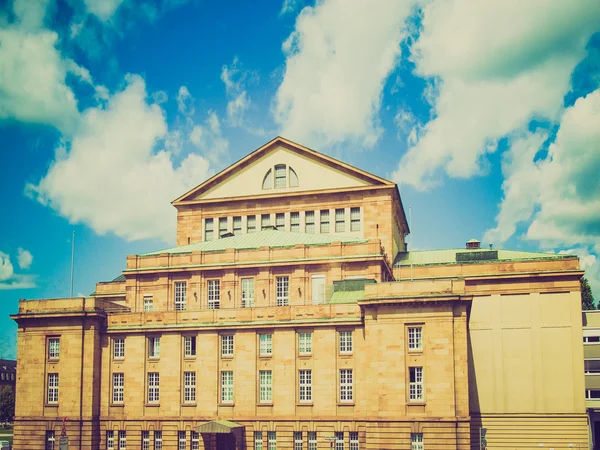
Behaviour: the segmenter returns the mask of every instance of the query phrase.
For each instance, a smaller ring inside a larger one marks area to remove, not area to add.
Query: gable
[[[178,199],[174,203],[246,196],[267,195],[279,195],[288,193],[374,186],[379,186],[392,183],[335,160],[282,139],[278,138],[240,161]],[[285,185],[276,187],[275,173],[277,167],[278,176],[277,185]]]

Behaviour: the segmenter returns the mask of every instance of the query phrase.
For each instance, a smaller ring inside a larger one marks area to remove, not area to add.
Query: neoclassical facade
[[[585,448],[588,444],[584,386],[578,259],[573,256],[479,248],[478,241],[461,248],[432,251],[407,251],[405,243],[409,228],[396,184],[284,139],[278,137],[172,202],[177,211],[177,247],[128,256],[123,273],[113,281],[97,283],[96,291],[88,298],[23,300],[13,318],[18,324],[18,370],[14,449],[57,448],[64,417],[70,448],[115,450],[264,449],[476,449],[483,434],[488,448]]]

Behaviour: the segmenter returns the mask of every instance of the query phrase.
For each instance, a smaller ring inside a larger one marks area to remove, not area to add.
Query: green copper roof
[[[208,252],[223,251],[229,249],[256,249],[262,247],[292,247],[299,244],[304,245],[327,245],[335,242],[352,243],[366,242],[366,240],[357,238],[333,234],[319,234],[301,233],[273,230],[266,230],[257,232],[186,245],[163,250],[146,253],[139,256],[146,256],[164,253],[179,254],[177,253]]]
[[[338,291],[334,292],[329,302],[329,303],[334,304],[351,303],[355,303],[359,300],[365,299],[364,290],[357,290],[355,291]]]
[[[443,249],[441,250],[431,250],[407,252],[398,254],[394,263],[394,267],[407,266],[411,264],[416,265],[443,264],[457,264],[457,258],[456,255],[462,253],[480,253],[491,252],[487,249]],[[530,252],[509,250],[495,249],[493,251],[497,252],[497,259],[487,259],[459,262],[458,263],[484,263],[488,261],[510,261],[540,259],[559,259],[572,256],[552,253]]]

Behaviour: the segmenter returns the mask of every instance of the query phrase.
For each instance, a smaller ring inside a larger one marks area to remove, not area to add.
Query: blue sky
[[[175,210],[169,202],[278,134],[397,182],[406,208],[411,207],[414,249],[461,247],[472,237],[500,248],[577,253],[598,297],[600,291],[600,2],[531,1],[526,2],[433,0],[429,1],[319,1],[209,2],[197,0],[0,0],[0,174],[2,199],[0,234],[0,357],[15,357],[16,326],[7,315],[17,311],[19,298],[65,297],[69,294],[71,235],[76,235],[74,294],[90,294],[98,282],[119,276],[128,254],[157,250],[175,244]]]

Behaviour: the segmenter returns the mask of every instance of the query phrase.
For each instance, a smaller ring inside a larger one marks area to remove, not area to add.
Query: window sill
[[[59,358],[48,358],[47,361],[52,364],[57,363],[59,362]]]
[[[148,357],[148,360],[151,362],[156,362],[160,360],[160,357]]]
[[[414,401],[410,401],[410,399],[407,404],[409,406],[425,406],[426,404],[426,402],[421,400]]]
[[[259,359],[270,359],[272,358],[272,354],[268,354],[270,355],[259,355]]]
[[[301,358],[308,358],[312,357],[312,353],[299,353],[298,357]]]
[[[194,360],[196,359],[196,355],[187,355],[189,356],[184,356],[184,360]]]
[[[113,357],[113,361],[117,363],[120,363],[125,361],[125,358],[123,357]]]
[[[423,349],[422,348],[420,349],[408,349],[408,353],[411,354],[421,354],[423,353]]]
[[[353,353],[351,352],[343,352],[345,353],[340,352],[339,356],[343,358],[345,357],[348,358],[353,356]]]
[[[235,406],[235,403],[233,402],[221,402],[217,405],[220,407],[231,407]]]
[[[298,407],[310,407],[314,406],[314,403],[312,402],[297,402],[296,405]]]
[[[350,401],[344,402],[338,401],[337,406],[355,406],[355,402],[354,401]]]
[[[54,403],[50,403],[46,402],[44,406],[47,407],[57,407],[59,406],[58,402]]]
[[[160,407],[160,403],[159,402],[153,403],[147,403],[149,402],[145,403],[145,406],[148,407]]]
[[[272,407],[274,405],[273,402],[261,402],[256,405],[259,407]]]
[[[184,402],[180,405],[183,407],[195,407],[197,406],[197,402]]]
[[[233,360],[234,356],[235,355],[221,355],[221,359],[226,360]]]
[[[112,407],[124,407],[124,402],[121,402],[117,403],[110,403],[109,406]]]

